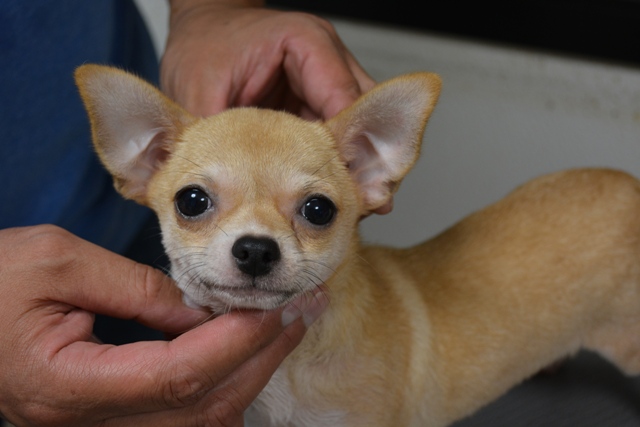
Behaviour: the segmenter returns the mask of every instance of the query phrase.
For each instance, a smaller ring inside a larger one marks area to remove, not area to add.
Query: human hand
[[[323,309],[325,298],[308,298],[284,309],[268,312],[234,312],[203,323],[209,314],[185,307],[173,281],[158,271],[116,255],[53,226],[0,230],[0,322],[3,327],[0,337],[0,414],[17,425],[50,426],[138,426],[242,425],[242,413],[265,385],[281,361],[301,340],[307,326]],[[131,319],[174,335],[189,330],[170,342],[143,342],[117,346],[99,344],[92,335],[93,312]]]
[[[361,67],[344,45],[329,22],[318,17],[304,13],[275,11],[247,5],[256,1],[249,0],[172,0],[169,37],[161,66],[161,86],[166,93],[193,114],[207,116],[235,106],[254,106],[286,110],[307,119],[326,119],[335,115],[372,87],[374,82]]]

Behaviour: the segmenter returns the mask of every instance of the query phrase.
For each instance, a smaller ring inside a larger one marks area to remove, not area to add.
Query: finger
[[[287,328],[275,341],[255,355],[222,381],[215,390],[199,402],[198,407],[207,413],[208,418],[212,418],[220,421],[219,425],[233,425],[243,419],[242,415],[263,390],[284,360],[299,343],[302,337],[297,328]]]
[[[119,417],[104,424],[106,425],[142,427],[146,426],[161,427],[167,427],[199,425],[221,425],[230,426],[235,425],[242,426],[244,412],[267,384],[275,371],[285,358],[301,340],[305,329],[302,319],[298,319],[290,325],[272,342],[221,380],[207,393],[190,404],[154,412],[128,416],[124,418]]]
[[[357,81],[360,88],[361,94],[369,91],[375,86],[376,82],[364,69],[348,49],[344,54],[349,67]]]
[[[363,92],[362,88],[367,88],[373,85],[373,81],[359,65],[345,47],[335,33],[332,26],[326,30],[326,36],[319,41],[317,48],[311,51],[305,48],[305,39],[291,38],[285,46],[286,52],[284,63],[285,70],[292,86],[292,90],[314,110],[317,115],[327,119],[334,116],[343,109],[351,105]]]
[[[352,64],[352,61],[347,60],[347,63],[354,79],[355,83],[346,80],[342,87],[336,84],[335,89],[331,92],[327,92],[325,98],[321,102],[321,115],[326,120],[333,117],[346,108],[352,105],[361,95],[369,90],[375,85],[375,81],[356,63]],[[353,84],[357,85],[357,89],[353,89]]]
[[[175,97],[178,103],[184,107],[190,113],[200,117],[207,117],[221,112],[232,105],[234,94],[230,81],[223,76],[216,75],[215,70],[207,70],[207,76],[202,80],[191,79],[181,84],[185,87],[177,92],[179,95]]]
[[[63,373],[56,386],[59,406],[71,408],[92,405],[100,409],[96,413],[117,415],[149,412],[184,407],[196,402],[222,379],[253,354],[271,342],[283,330],[277,314],[266,315],[236,312],[213,320],[184,334],[171,342],[142,342],[118,346],[108,346],[79,341],[60,349],[50,360],[51,371]]]
[[[233,70],[221,67],[217,67],[213,64],[207,62],[180,66],[181,61],[189,62],[181,57],[187,52],[184,48],[178,52],[174,49],[166,51],[161,62],[161,88],[167,95],[192,114],[201,117],[207,117],[222,111],[230,105],[235,96],[231,78],[234,72]]]
[[[163,273],[146,265],[139,264],[79,238],[61,229],[54,227],[38,227],[24,230],[21,242],[32,250],[32,269],[41,283],[49,285],[32,289],[40,302],[46,298],[91,312],[127,319],[133,319],[152,327],[168,332],[180,332],[204,320],[207,314],[199,310],[190,309],[182,303],[181,293],[173,281]]]
[[[190,81],[189,90],[185,90],[184,103],[184,107],[191,113],[201,117],[208,117],[219,113],[236,104],[235,98],[237,97],[233,86],[230,80],[225,76],[215,75],[215,70],[207,70],[211,73],[204,81]]]
[[[304,294],[283,308],[266,312],[258,311],[236,311],[215,319],[176,339],[170,344],[186,355],[196,354],[200,351],[211,351],[211,343],[203,344],[202,339],[195,334],[200,329],[204,330],[203,334],[215,344],[215,362],[209,358],[197,369],[208,373],[212,384],[216,384],[252,356],[270,344],[279,336],[282,341],[279,355],[272,366],[274,370],[278,362],[298,344],[305,330],[318,318],[328,305],[328,298],[324,289],[320,288],[313,294]]]
[[[283,317],[284,321],[293,322],[269,345],[262,349],[221,382],[216,389],[200,402],[200,406],[208,409],[214,413],[216,419],[229,420],[221,425],[231,425],[233,420],[237,420],[262,391],[271,379],[274,373],[286,358],[301,341],[302,336],[298,327],[300,321],[308,328],[320,315],[327,307],[329,301],[324,289],[320,289],[317,293],[303,296],[291,304]],[[301,313],[302,319],[297,318]],[[286,320],[287,316],[293,316]]]
[[[154,354],[164,361],[156,360],[147,361],[143,366],[151,365],[137,381],[130,378],[106,378],[117,386],[125,380],[133,386],[121,400],[133,403],[130,407],[131,413],[147,412],[141,419],[152,420],[151,426],[180,425],[166,421],[176,419],[163,416],[169,414],[184,417],[204,417],[208,419],[231,420],[240,415],[266,384],[277,367],[301,340],[307,327],[314,321],[327,306],[327,298],[323,295],[310,297],[306,296],[285,309],[268,312],[234,312],[220,317],[185,334],[162,348],[163,343],[145,343],[144,346],[155,346],[153,353],[148,350],[147,355]],[[123,355],[129,366],[139,366],[139,360],[130,353]],[[111,357],[121,348],[114,348]],[[139,344],[131,344],[130,349]],[[161,411],[155,414],[149,414],[154,411]],[[133,425],[148,425],[139,423]]]

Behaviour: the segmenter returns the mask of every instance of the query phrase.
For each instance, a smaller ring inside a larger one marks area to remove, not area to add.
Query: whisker
[[[319,168],[315,171],[314,171],[312,175],[315,175],[322,169],[330,163],[340,155],[338,154],[337,154],[331,158],[326,162]]]
[[[174,153],[173,152],[172,156],[177,157],[190,163],[199,168],[203,168],[201,165],[190,159],[183,156],[178,155]]]
[[[311,259],[304,259],[299,262],[303,263],[307,263],[314,264],[318,266],[322,267],[330,271],[334,274],[338,272],[332,267],[323,262]]]

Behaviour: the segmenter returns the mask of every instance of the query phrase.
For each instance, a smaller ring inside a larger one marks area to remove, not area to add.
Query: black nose
[[[280,259],[281,255],[278,245],[273,239],[248,236],[244,236],[237,240],[232,247],[232,253],[238,267],[241,271],[254,277],[264,275],[270,272],[273,267]]]

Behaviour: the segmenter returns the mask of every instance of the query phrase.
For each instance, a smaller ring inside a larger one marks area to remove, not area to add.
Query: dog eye
[[[207,211],[212,205],[211,199],[209,197],[204,191],[196,187],[190,187],[184,189],[177,193],[175,200],[176,207],[180,213],[186,217],[195,217],[200,215]]]
[[[306,220],[315,225],[319,225],[320,226],[328,224],[335,217],[336,208],[332,201],[327,198],[320,196],[315,196],[311,198],[302,206],[301,213]]]

